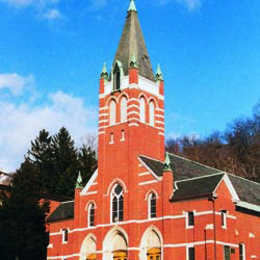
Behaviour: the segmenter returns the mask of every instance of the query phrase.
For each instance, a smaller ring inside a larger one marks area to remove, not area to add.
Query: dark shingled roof
[[[174,180],[177,184],[178,190],[175,191],[172,201],[184,199],[206,195],[212,193],[223,176],[225,172],[182,157],[171,154],[169,156],[174,173]],[[227,174],[239,197],[241,201],[249,203],[260,206],[260,184],[250,181],[246,179],[229,174]],[[164,163],[154,159],[143,156],[138,156],[158,177],[162,177]]]
[[[136,11],[128,11],[123,31],[116,54],[114,61],[114,64],[118,59],[122,64],[123,69],[125,75],[127,75],[130,62],[134,54],[136,60],[139,71],[139,75],[151,80],[154,80],[154,76],[150,60],[148,54],[143,35],[140,25],[137,13]]]
[[[218,185],[222,178],[224,174],[216,174],[218,175],[213,175],[211,176],[198,178],[189,180],[181,181],[176,183],[177,189],[176,191],[175,189],[174,195],[171,200],[172,201],[176,201],[186,199],[190,199],[196,197],[208,196],[213,193],[217,185]]]
[[[185,180],[187,179],[204,176],[223,172],[219,170],[214,168],[212,168],[197,162],[189,160],[185,158],[171,154],[169,154],[169,159],[170,157],[171,164],[174,169],[174,177],[175,181]],[[159,177],[162,176],[163,168],[164,163],[144,156],[139,156],[142,161]]]
[[[58,206],[56,210],[53,211],[49,217],[48,216],[47,222],[52,222],[64,220],[71,219],[75,218],[74,217],[74,201],[71,201],[67,202],[63,202]]]
[[[260,206],[260,184],[240,177],[229,174],[228,175],[228,176],[238,195],[241,201],[254,204]]]

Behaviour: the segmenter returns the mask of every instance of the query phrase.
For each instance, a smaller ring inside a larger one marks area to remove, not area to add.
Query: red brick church
[[[247,180],[172,154],[164,153],[164,80],[159,65],[154,75],[140,25],[134,0],[131,0],[121,38],[110,73],[103,67],[100,79],[98,145],[98,168],[84,188],[80,176],[77,181],[74,201],[63,202],[49,215],[50,240],[48,248],[48,260],[88,260],[92,259],[107,260],[161,260],[243,260],[260,259],[260,184]]]

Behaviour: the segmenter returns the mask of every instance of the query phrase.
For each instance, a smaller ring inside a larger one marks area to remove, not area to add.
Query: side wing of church
[[[92,259],[109,260],[184,260],[233,260],[260,259],[260,229],[260,185],[247,180],[172,154],[165,153],[164,146],[164,79],[159,65],[154,75],[140,25],[134,0],[131,0],[121,38],[110,73],[104,64],[100,78],[98,145],[98,168],[84,188],[80,175],[76,187],[74,200],[61,203],[48,218],[50,237],[47,260],[88,260]]]

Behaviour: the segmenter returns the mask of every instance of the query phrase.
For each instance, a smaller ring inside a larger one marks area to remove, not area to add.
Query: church
[[[98,144],[98,168],[84,187],[80,174],[76,183],[74,200],[59,203],[52,211],[47,220],[49,232],[48,260],[160,260],[247,260],[260,258],[260,185],[256,183],[172,154],[165,153],[164,102],[164,81],[160,66],[153,72],[139,20],[135,2],[131,0],[121,37],[110,73],[104,64],[100,77]]]

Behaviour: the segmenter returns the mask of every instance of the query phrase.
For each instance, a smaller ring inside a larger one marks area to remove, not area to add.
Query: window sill
[[[186,226],[186,229],[193,229],[194,228],[194,224],[193,226]]]

